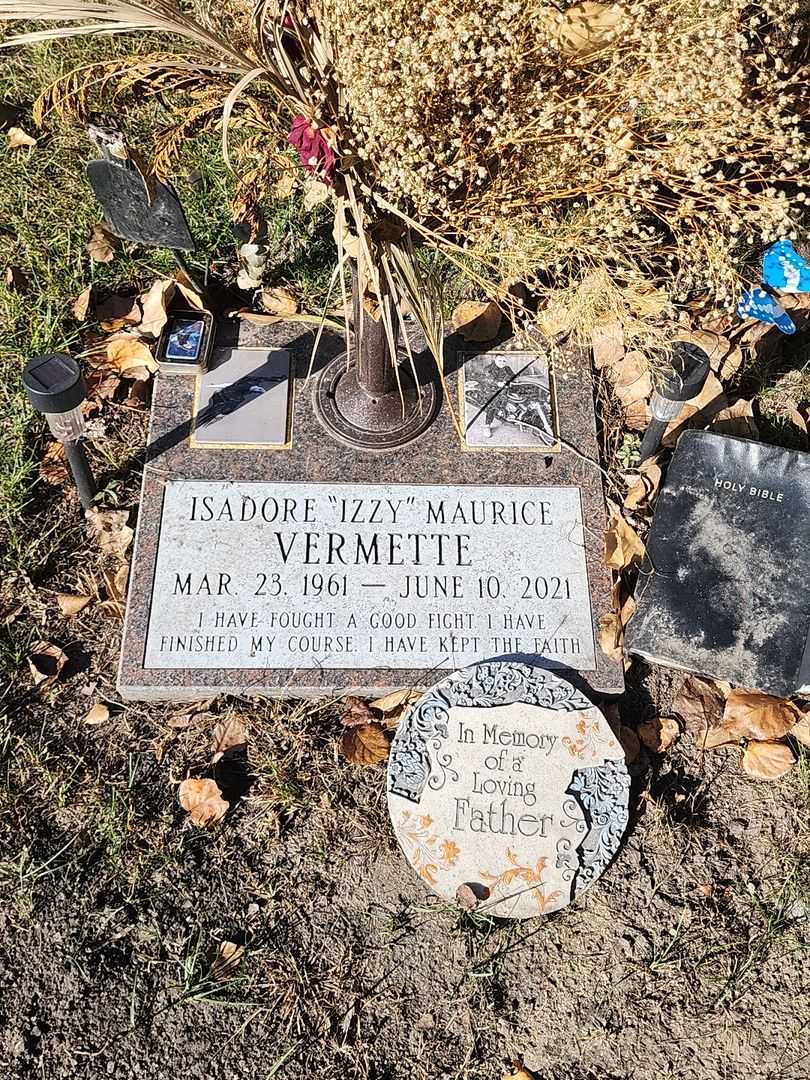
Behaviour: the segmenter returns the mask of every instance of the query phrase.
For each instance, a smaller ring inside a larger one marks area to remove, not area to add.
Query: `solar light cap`
[[[50,353],[35,357],[25,367],[22,378],[29,402],[35,410],[43,414],[68,412],[80,405],[86,396],[86,385],[79,365],[70,355],[63,353]]]
[[[710,368],[709,355],[701,348],[691,341],[677,340],[672,342],[671,355],[671,370],[657,374],[656,389],[662,396],[674,401],[688,401],[699,394],[707,378]]]

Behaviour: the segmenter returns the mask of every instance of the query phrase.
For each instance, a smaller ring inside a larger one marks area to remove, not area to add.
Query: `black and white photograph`
[[[488,352],[468,357],[462,370],[462,397],[466,443],[468,447],[494,449],[536,449],[550,452],[559,449],[555,414],[553,384],[547,361],[536,354],[501,352]]]

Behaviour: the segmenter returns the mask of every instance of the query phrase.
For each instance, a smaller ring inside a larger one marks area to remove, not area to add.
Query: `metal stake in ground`
[[[102,207],[110,229],[119,238],[148,247],[161,247],[169,249],[180,267],[198,291],[202,292],[204,287],[181,253],[194,251],[194,242],[189,230],[182,207],[173,189],[155,177],[137,152],[126,144],[123,134],[114,128],[88,125],[88,134],[102,155],[87,165],[87,175],[94,192]]]
[[[30,403],[36,411],[44,414],[54,437],[64,445],[66,454],[82,505],[86,510],[92,506],[97,489],[84,448],[80,441],[85,429],[85,422],[81,406],[86,396],[86,387],[79,365],[70,355],[57,353],[37,356],[23,370],[23,383]]]
[[[404,351],[398,355],[392,353],[383,318],[376,320],[362,307],[362,297],[356,264],[352,264],[353,333],[347,343],[347,350],[333,359],[320,374],[315,387],[315,412],[330,435],[342,442],[357,448],[370,451],[391,449],[410,442],[423,432],[435,418],[442,398],[435,379],[416,380]],[[389,322],[394,328],[395,344],[398,337],[398,318],[393,309],[394,300],[386,290],[382,299],[392,317]]]

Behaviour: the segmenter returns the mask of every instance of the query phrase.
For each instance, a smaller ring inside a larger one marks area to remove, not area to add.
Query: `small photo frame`
[[[205,327],[203,318],[176,317],[172,319],[166,341],[165,356],[166,360],[194,363],[200,358]]]
[[[547,357],[537,353],[491,351],[466,356],[460,376],[460,393],[465,449],[552,453],[560,452],[558,419],[554,381]]]
[[[245,347],[215,348],[209,370],[200,374],[196,381],[190,446],[204,449],[288,449],[292,443],[291,421],[293,393],[289,350]]]

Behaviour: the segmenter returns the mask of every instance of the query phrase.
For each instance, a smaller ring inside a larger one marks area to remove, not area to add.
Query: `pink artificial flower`
[[[288,137],[289,143],[298,150],[302,166],[330,186],[334,181],[335,161],[333,150],[319,129],[315,128],[305,116],[300,115],[294,118]]]

